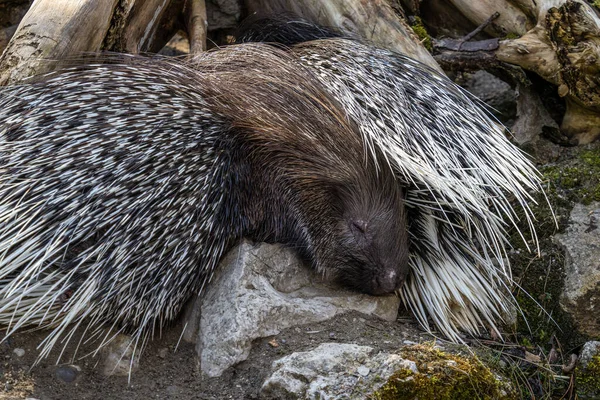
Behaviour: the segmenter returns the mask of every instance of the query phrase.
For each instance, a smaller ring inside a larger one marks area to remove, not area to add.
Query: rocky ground
[[[3,360],[4,385],[0,399],[23,399],[32,398],[42,400],[83,399],[182,399],[256,399],[273,361],[294,352],[312,349],[321,343],[351,343],[370,346],[379,351],[392,351],[413,340],[431,340],[430,336],[423,334],[409,317],[390,322],[368,317],[358,313],[349,313],[321,323],[287,329],[274,336],[256,340],[253,344],[249,359],[227,370],[221,377],[201,379],[194,345],[182,342],[175,351],[183,326],[178,324],[168,329],[162,338],[153,340],[146,349],[141,359],[139,369],[133,373],[129,383],[127,376],[107,376],[103,374],[102,356],[77,359],[71,363],[55,364],[56,352],[33,367],[38,352],[35,347],[45,337],[43,332],[18,334],[2,344],[0,356]],[[64,360],[68,360],[77,342],[67,345]],[[93,347],[85,346],[89,351]]]

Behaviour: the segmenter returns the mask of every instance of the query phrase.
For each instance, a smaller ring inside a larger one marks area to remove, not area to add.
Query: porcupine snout
[[[391,263],[383,263],[383,272],[377,275],[372,279],[371,286],[371,290],[372,294],[379,295],[392,293],[400,288],[406,277],[406,274],[400,273],[396,265]]]

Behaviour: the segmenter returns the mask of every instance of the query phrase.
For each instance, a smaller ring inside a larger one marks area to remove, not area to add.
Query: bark
[[[342,31],[362,37],[384,48],[404,53],[436,69],[440,70],[439,66],[428,52],[421,44],[418,38],[404,21],[398,18],[395,12],[386,0],[266,0],[247,0],[246,4],[249,11],[264,14],[276,14],[284,12],[293,13],[325,26],[339,27]]]
[[[183,6],[185,0],[120,0],[113,14],[109,30],[103,43],[102,49],[113,51],[133,53],[158,52],[182,26],[180,17]]]
[[[208,25],[207,16],[206,5],[204,0],[188,0],[184,10],[186,16],[186,20],[188,28],[188,34],[190,45],[190,54],[197,54],[206,50],[207,29]]]
[[[47,60],[60,60],[85,51],[98,51],[109,25],[111,14],[117,0],[88,0],[75,2],[70,0],[37,0],[22,20],[0,59],[0,85],[17,82],[29,76],[46,71],[50,64]]]

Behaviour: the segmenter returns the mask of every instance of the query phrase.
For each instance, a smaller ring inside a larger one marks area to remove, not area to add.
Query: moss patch
[[[421,19],[421,18],[415,16],[411,25],[411,27],[416,35],[418,36],[420,40],[423,45],[429,52],[433,52],[433,45],[431,37],[428,33],[426,28]]]
[[[507,394],[506,385],[495,377],[491,370],[482,364],[476,356],[465,357],[447,353],[441,351],[430,344],[423,344],[403,348],[401,352],[402,357],[413,361],[417,364],[418,372],[414,372],[408,369],[403,369],[394,373],[383,387],[371,397],[380,400],[406,400],[418,398],[420,400],[437,399],[435,400],[466,399],[472,400],[479,399],[512,399],[516,397]]]
[[[600,398],[600,354],[593,357],[585,368],[580,367],[582,366],[577,367],[575,373],[578,395],[582,398],[586,398],[595,399]]]
[[[512,40],[517,39],[521,37],[519,34],[511,32],[510,32],[506,34],[505,39],[507,39]]]
[[[542,195],[537,197],[537,205],[533,206],[532,210],[537,220],[535,224],[540,246],[540,255],[529,252],[516,230],[511,231],[510,243],[514,246],[509,256],[515,279],[525,290],[517,290],[514,294],[526,318],[520,317],[516,329],[518,342],[527,346],[539,346],[548,351],[550,338],[555,337],[562,348],[573,349],[585,342],[588,338],[578,333],[573,320],[560,306],[559,301],[563,291],[565,257],[563,249],[553,241],[553,236],[566,228],[570,213],[575,203],[589,204],[594,201],[600,201],[600,146],[595,144],[584,147],[572,148],[562,148],[560,156],[552,163],[539,167],[543,176],[544,186],[548,200]],[[526,223],[523,221],[518,225],[531,249],[533,243],[531,236],[526,230]],[[557,227],[553,218],[550,205],[556,215]]]
[[[574,203],[577,202],[587,205],[594,201],[600,201],[600,149],[596,146],[582,150],[568,165],[561,164],[542,167],[541,171],[550,184],[564,196],[568,200]]]

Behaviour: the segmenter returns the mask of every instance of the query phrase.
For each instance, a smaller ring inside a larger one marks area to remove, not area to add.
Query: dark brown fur
[[[230,176],[237,181],[230,183],[241,211],[235,218],[246,221],[240,235],[260,240],[286,243],[292,246],[319,271],[336,279],[353,289],[372,294],[390,293],[399,288],[408,271],[407,233],[402,191],[389,168],[377,165],[367,152],[355,125],[341,112],[337,103],[326,94],[315,80],[286,54],[264,45],[247,46],[237,49],[246,53],[242,66],[238,65],[235,51],[210,53],[200,61],[200,65],[208,65],[216,71],[214,87],[219,91],[206,96],[220,112],[232,121],[233,134],[229,148],[236,171]],[[228,204],[228,213],[237,207]],[[262,84],[268,80],[268,91]],[[255,56],[248,56],[248,52],[255,52]]]

